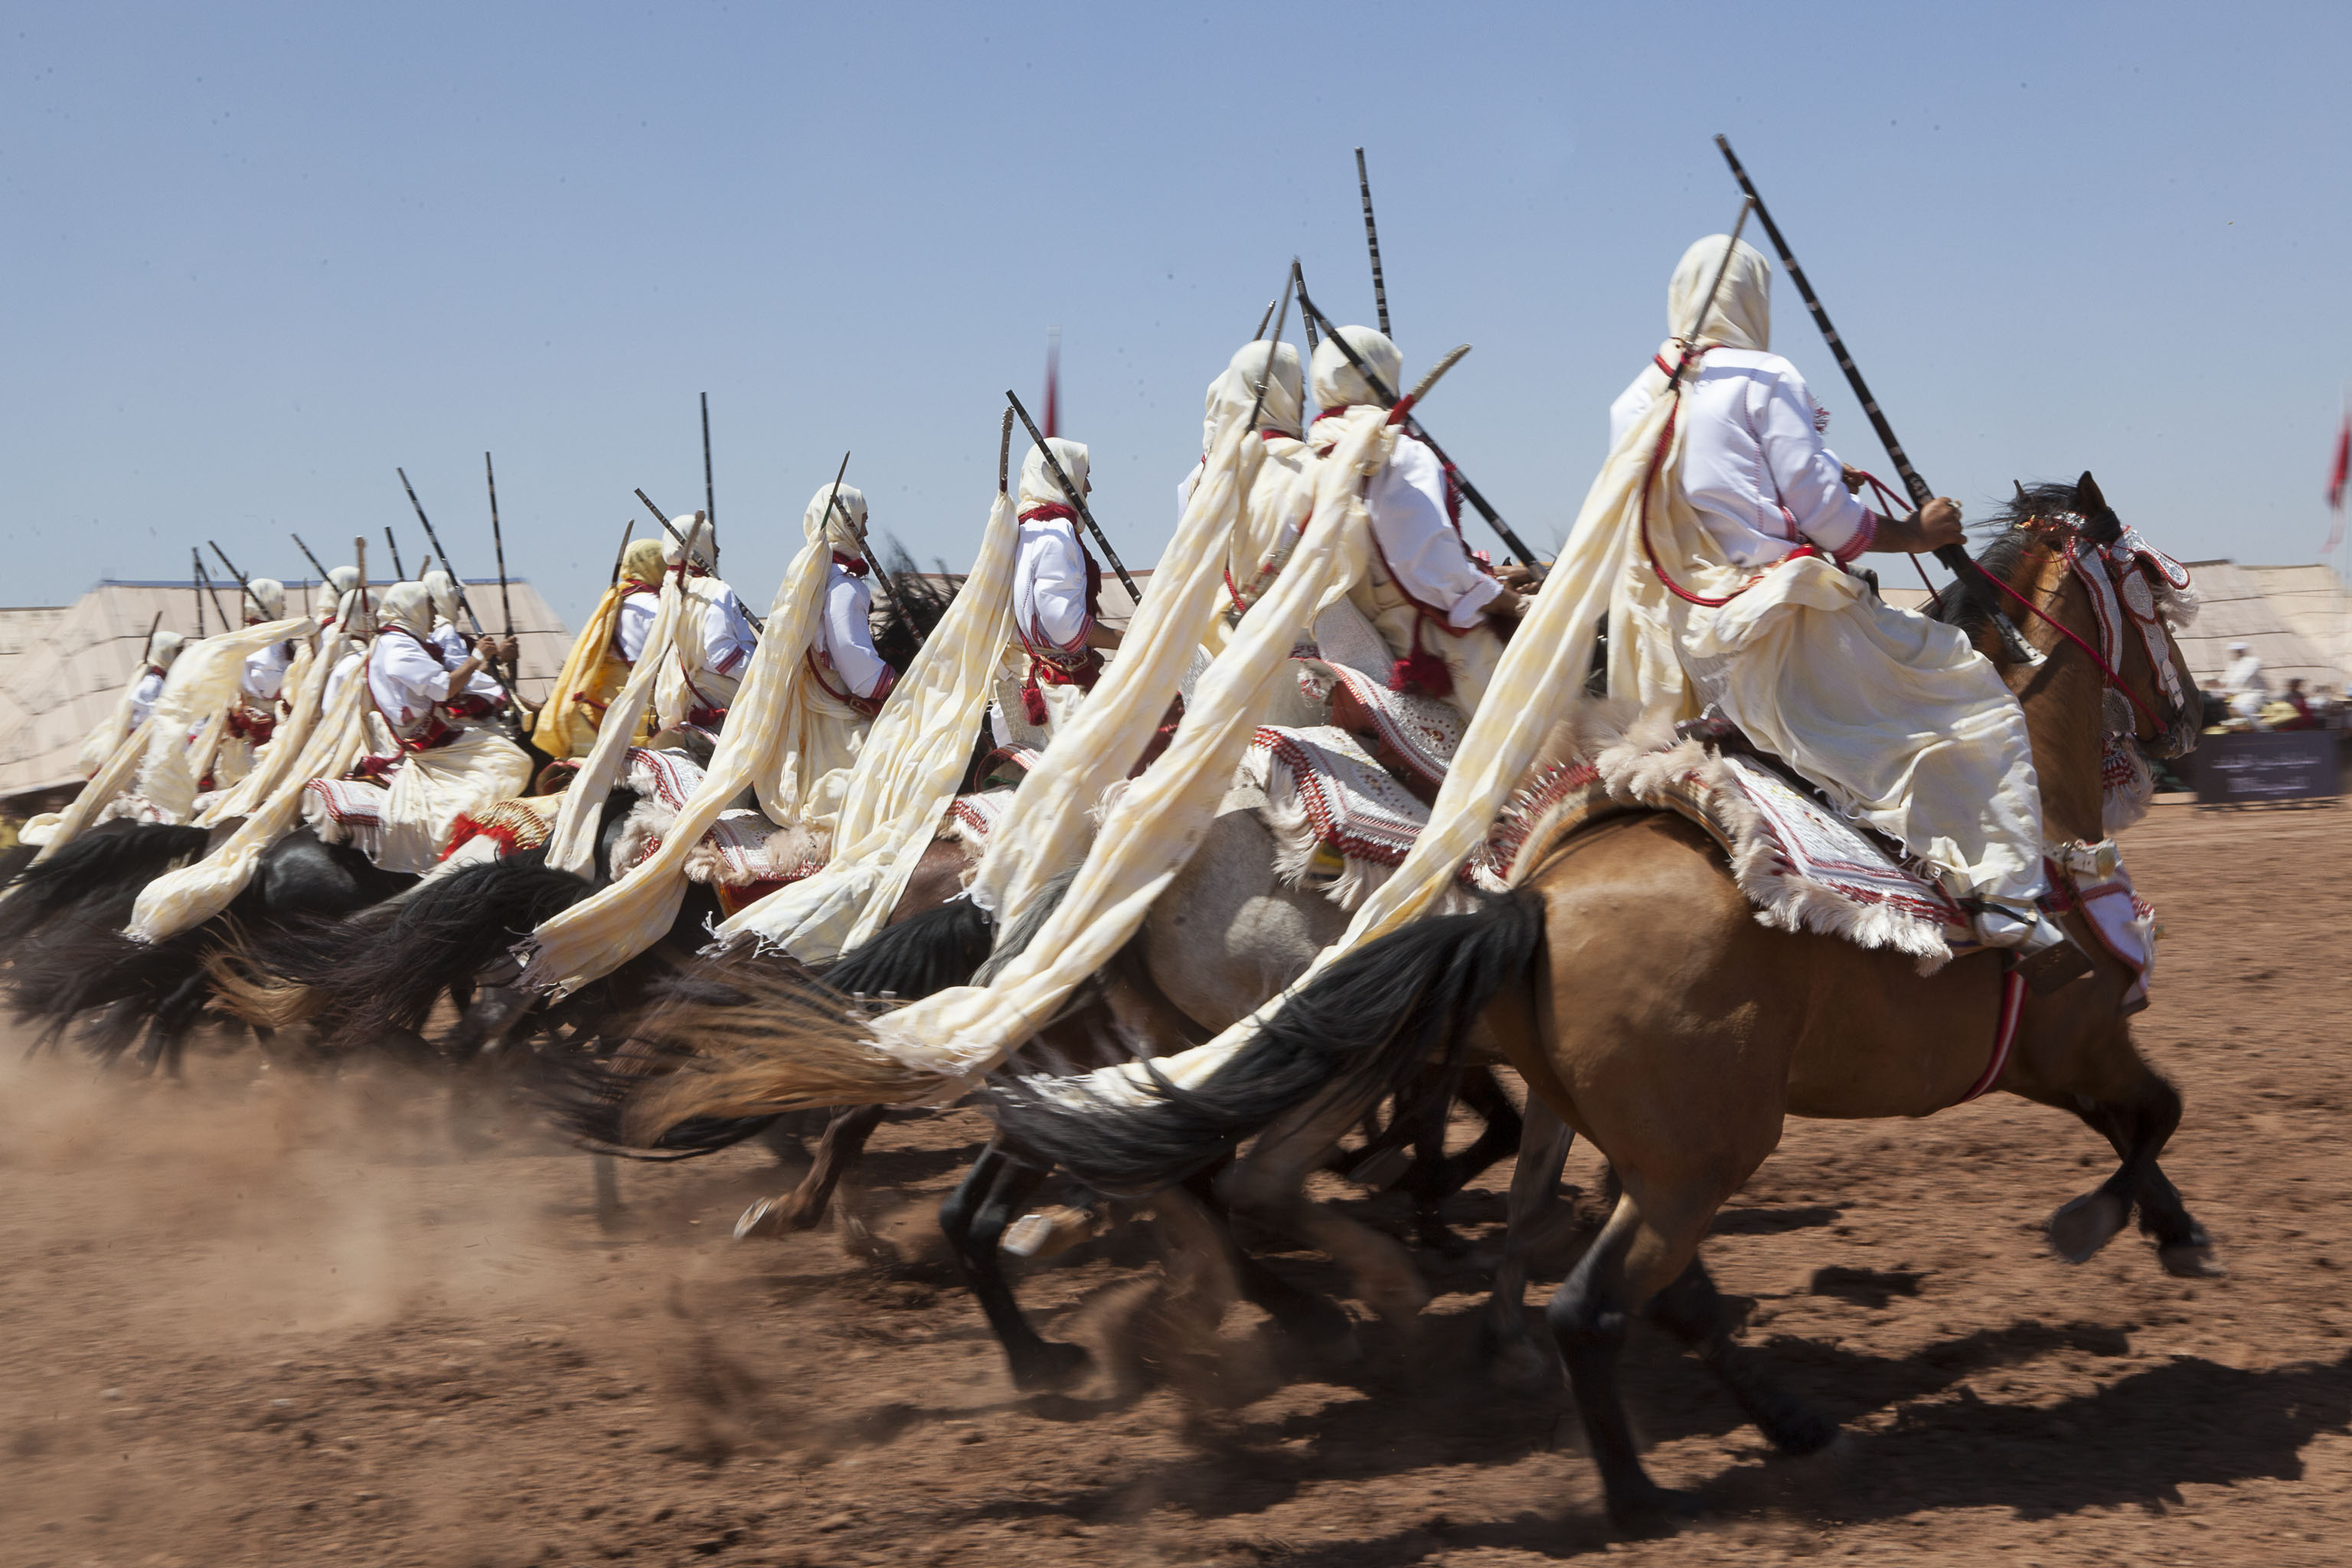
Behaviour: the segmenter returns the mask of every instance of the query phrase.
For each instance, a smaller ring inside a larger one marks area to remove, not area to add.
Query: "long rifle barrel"
[[[445,568],[450,574],[458,603],[473,624],[474,634],[478,637],[485,635],[485,627],[467,595],[463,577],[458,574],[448,553],[443,545],[402,468],[395,468],[436,554],[439,556]]]
[[[1006,395],[1013,410],[1017,414],[1045,459],[1046,467],[1104,553],[1133,603],[1139,605],[1141,593],[1075,486],[1071,482],[1045,438],[1014,393],[1008,389]]]
[[[628,546],[634,532],[634,519],[625,520],[624,534],[615,556],[608,585],[616,585],[620,579],[620,574]]]
[[[1521,561],[1533,566],[1537,557],[1416,419],[1407,426],[1449,469],[1465,498]],[[1322,322],[1325,335],[1334,342],[1376,397],[1385,405],[1393,406],[1397,396],[1313,303],[1299,282],[1299,296],[1303,321]]]
[[[1751,204],[1786,272],[1801,297],[1892,462],[1915,507],[1924,507],[1935,493],[1911,461],[1749,177],[1723,134],[1714,138],[1733,175]],[[1934,552],[1936,558],[1963,582],[1990,612],[2011,658],[2032,662],[2032,652],[2000,606],[1981,569],[1962,545],[1941,546]]]
[[[499,575],[499,582],[505,636],[512,642],[514,632],[509,579],[503,552],[503,541],[490,452],[485,451],[485,463],[494,543],[494,557]],[[510,694],[520,701],[517,686],[520,679],[519,653],[509,661],[506,684]]]
[[[1377,229],[1363,147],[1354,149],[1372,277],[1379,325],[1383,335],[1392,335],[1391,327]]]
[[[396,580],[404,581],[410,580],[397,548],[396,539],[390,525],[385,525],[384,530],[389,554],[394,568]],[[420,578],[423,572],[420,567]]]
[[[332,588],[328,580],[327,570],[297,533],[289,535],[318,574],[321,586]]]
[[[714,486],[707,392],[700,394],[701,429],[706,484],[706,500],[705,515],[709,524],[714,572],[719,560],[719,543],[716,531]]]
[[[239,584],[247,601],[257,611],[267,612],[251,587],[249,580],[225,553],[215,542],[208,540],[207,543],[230,574]]]

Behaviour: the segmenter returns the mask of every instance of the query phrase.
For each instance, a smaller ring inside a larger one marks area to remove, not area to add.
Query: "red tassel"
[[[1046,702],[1035,679],[1033,674],[1024,685],[1021,693],[1024,713],[1031,725],[1043,728],[1049,719]]]
[[[1395,661],[1389,685],[1390,689],[1399,693],[1442,699],[1451,695],[1454,687],[1450,669],[1439,654],[1416,647],[1410,655]]]

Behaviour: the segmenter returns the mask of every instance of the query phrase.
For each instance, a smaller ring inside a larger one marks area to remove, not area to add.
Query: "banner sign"
[[[2201,737],[2192,758],[2198,805],[2255,805],[2335,796],[2339,794],[2338,736],[2334,731],[2305,731],[2210,734]]]

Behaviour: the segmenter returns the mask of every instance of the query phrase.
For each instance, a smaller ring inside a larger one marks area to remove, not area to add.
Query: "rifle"
[[[1933,497],[1932,489],[1915,468],[1790,249],[1725,136],[1717,134],[1715,141],[1773,245],[1783,268],[1801,297],[1892,462],[1916,508],[1923,508]],[[1989,577],[1963,546],[1956,544],[1939,547],[1933,552],[1989,615],[2011,659],[2029,665],[2038,660],[2001,605]]]
[[[222,562],[225,567],[238,583],[247,602],[250,603],[255,610],[267,616],[267,611],[252,590],[249,579],[239,571],[216,543],[208,539],[207,543]]]
[[[318,574],[320,586],[331,586],[326,570],[298,533],[289,535]]]
[[[1319,347],[1319,338],[1315,318],[1302,311],[1302,325],[1307,342],[1310,357]],[[1305,291],[1302,268],[1297,259],[1294,258],[1292,271],[1293,281],[1303,299]]]
[[[210,597],[215,613],[220,619],[224,634],[234,629],[202,564],[200,550],[192,546],[192,561],[196,581],[201,586],[203,594]],[[202,635],[202,599],[199,603],[199,634]]]
[[[708,394],[700,394],[701,427],[706,484],[706,501],[705,515],[709,524],[714,572],[718,569],[719,549],[716,536],[715,500],[708,407]]]
[[[509,580],[503,554],[503,543],[490,452],[485,451],[485,463],[494,542],[494,553],[498,573],[505,636],[511,642],[514,636]],[[519,653],[509,661],[508,685],[511,695],[514,682],[520,679]]]
[[[1101,529],[1091,515],[1084,499],[1066,476],[1049,445],[1014,393],[1008,389],[1006,395],[1013,412],[1017,414],[1045,459],[1048,470],[1098,544],[1133,603],[1139,605],[1140,592]]]
[[[625,529],[620,546],[617,550],[607,587],[617,585],[625,554],[634,532],[634,520],[625,520]]]
[[[1406,426],[1450,470],[1462,493],[1520,560],[1533,566],[1537,558],[1418,421],[1409,419]],[[1376,397],[1386,405],[1394,407],[1397,397],[1305,293],[1302,278],[1298,286],[1303,320],[1322,321],[1326,336],[1334,342]]]
[[[1376,309],[1380,329],[1384,336],[1392,336],[1386,298],[1379,243],[1363,148],[1360,146],[1354,149],[1375,295]]]
[[[355,537],[354,545],[356,566],[358,576],[357,592],[359,595],[359,612],[362,615],[372,615],[371,600],[368,591],[368,577],[365,558],[365,543],[364,537]]]
[[[394,568],[396,580],[404,581],[408,580],[407,574],[397,548],[396,540],[390,526],[386,525],[384,529],[390,558]],[[423,574],[420,567],[420,580]]]
[[[1008,407],[1003,413],[1001,426],[999,471],[999,495],[1008,494],[1009,481],[1009,447],[1013,416],[1012,409]]]
[[[142,645],[140,657],[143,668],[151,654],[155,636],[163,617],[163,611],[159,608],[151,619],[150,628]]]
[[[1280,300],[1280,317],[1276,321],[1271,340],[1265,338],[1268,318],[1263,318],[1259,325],[1258,340],[1268,342],[1269,351],[1263,372],[1258,381],[1247,429],[1255,433],[1271,381],[1277,350],[1280,343],[1292,290],[1292,279],[1286,279]]]
[[[866,529],[850,517],[838,494],[850,454],[846,450],[828,497],[827,517],[837,511],[856,534],[868,564],[884,594],[910,634],[915,631],[904,600],[889,574],[875,555]]]
[[[471,622],[477,637],[486,635],[486,630],[467,595],[464,579],[457,572],[404,474],[404,468],[396,468],[396,471],[432,546],[450,577],[458,604]],[[509,697],[511,705],[510,719],[530,708],[512,684],[499,673],[495,661],[486,661],[485,668]],[[363,554],[361,570],[363,605],[365,602],[365,574]]]

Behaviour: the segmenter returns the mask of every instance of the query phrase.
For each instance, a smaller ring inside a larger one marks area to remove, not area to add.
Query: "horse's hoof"
[[[781,1235],[783,1228],[776,1217],[781,1200],[772,1197],[759,1199],[748,1206],[735,1224],[731,1239],[740,1242],[757,1237]]]
[[[1838,1442],[1843,1432],[1840,1425],[1807,1404],[1790,1395],[1775,1402],[1776,1407],[1759,1419],[1759,1427],[1779,1452],[1795,1458],[1822,1454]]]
[[[2048,1236],[2053,1250],[2064,1260],[2078,1265],[2093,1257],[2123,1228],[2129,1216],[2129,1205],[2123,1198],[2102,1188],[2068,1202],[2054,1213],[2048,1224]]]
[[[1610,1488],[1607,1508],[1612,1523],[1622,1534],[1640,1538],[1654,1538],[1670,1535],[1701,1517],[1697,1500],[1688,1494],[1660,1487],[1645,1479],[1637,1487]]]
[[[2158,1257],[2161,1266],[2168,1275],[2187,1279],[2208,1279],[2223,1277],[2228,1270],[2215,1261],[2210,1241],[2198,1241],[2164,1245],[2158,1247]]]
[[[1559,1388],[1562,1373],[1557,1360],[1545,1352],[1531,1336],[1523,1335],[1516,1341],[1507,1341],[1488,1334],[1486,1346],[1486,1377],[1492,1384],[1510,1392],[1534,1393]]]
[[[1093,1363],[1091,1354],[1085,1347],[1072,1343],[1045,1341],[1013,1363],[1011,1371],[1015,1388],[1022,1393],[1047,1392],[1063,1387],[1087,1373]]]

